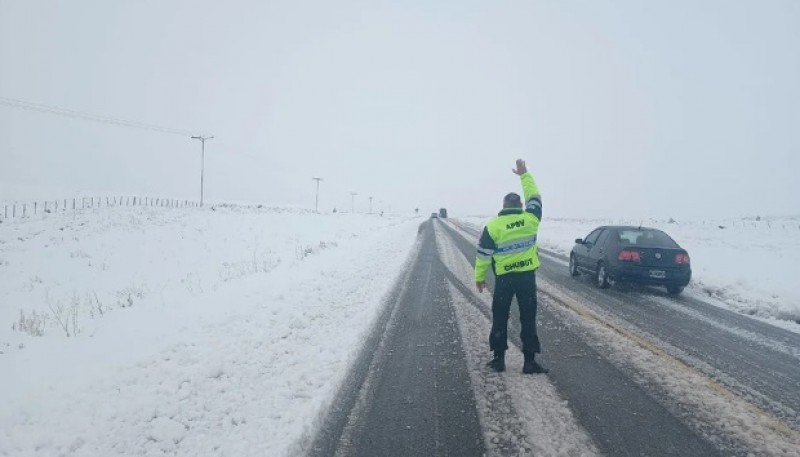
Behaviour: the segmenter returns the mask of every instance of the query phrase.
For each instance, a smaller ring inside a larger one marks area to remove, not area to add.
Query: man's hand
[[[512,171],[516,174],[520,176],[527,172],[525,161],[521,159],[517,159],[516,162],[516,169],[512,169]]]
[[[476,282],[476,286],[478,290],[479,294],[480,292],[481,294],[486,287],[486,285],[485,281],[479,281],[481,282]]]

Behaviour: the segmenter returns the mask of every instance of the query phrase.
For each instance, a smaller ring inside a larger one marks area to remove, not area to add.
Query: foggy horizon
[[[800,138],[795,131],[800,122],[800,4],[791,1],[642,4],[635,2],[458,2],[394,4],[390,2],[287,2],[251,3],[143,2],[132,4],[93,2],[0,2],[0,97],[214,136],[205,146],[205,199],[212,201],[243,201],[314,208],[315,177],[321,177],[320,210],[350,210],[350,192],[358,192],[357,209],[367,210],[367,196],[374,196],[374,211],[426,213],[445,206],[453,216],[497,213],[504,193],[522,190],[512,170],[514,159],[523,157],[542,191],[545,217],[732,217],[800,214]],[[199,199],[200,143],[186,136],[118,126],[0,105],[0,201],[5,189],[63,189]]]

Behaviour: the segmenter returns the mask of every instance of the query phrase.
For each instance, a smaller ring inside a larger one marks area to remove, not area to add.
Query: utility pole
[[[311,179],[316,181],[316,187],[315,206],[315,212],[319,213],[318,212],[318,202],[319,188],[319,184],[321,180],[322,182],[322,178],[318,178],[316,177]]]
[[[354,197],[359,194],[355,193],[357,192],[351,192],[351,211],[353,214],[355,213],[354,208]]]
[[[370,203],[369,208],[369,214],[372,214],[372,202],[373,198],[371,195],[369,198]]]
[[[201,176],[200,185],[201,183],[200,190],[200,206],[203,206],[204,194],[204,149],[205,141],[209,140],[214,138],[214,136],[204,136],[200,135],[198,136],[193,136],[190,138],[201,141]]]

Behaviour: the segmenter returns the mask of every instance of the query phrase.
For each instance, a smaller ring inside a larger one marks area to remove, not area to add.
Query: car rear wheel
[[[666,285],[667,291],[670,295],[678,295],[682,293],[684,289],[684,287],[672,285],[668,285],[667,287]]]
[[[608,274],[605,265],[601,262],[597,265],[596,282],[596,286],[601,289],[607,289],[610,285]]]
[[[574,277],[579,275],[580,274],[578,270],[574,255],[571,255],[569,261],[569,270],[570,274]]]

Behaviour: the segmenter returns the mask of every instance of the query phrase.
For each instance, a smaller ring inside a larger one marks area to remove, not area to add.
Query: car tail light
[[[690,264],[690,259],[688,255],[689,254],[685,254],[679,253],[680,254],[676,254],[675,259],[676,264],[686,264],[686,265]]]
[[[639,262],[641,261],[640,254],[638,251],[632,250],[622,250],[619,254],[618,259],[622,261],[626,261]]]

